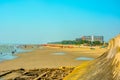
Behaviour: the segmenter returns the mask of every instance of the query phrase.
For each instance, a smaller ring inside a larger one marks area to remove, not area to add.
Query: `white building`
[[[81,39],[83,40],[92,41],[90,42],[99,41],[102,43],[104,42],[104,37],[102,36],[95,36],[91,35],[93,36],[82,36]]]

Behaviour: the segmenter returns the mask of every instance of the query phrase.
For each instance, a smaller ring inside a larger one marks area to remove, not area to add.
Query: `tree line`
[[[101,41],[93,41],[93,42],[85,40],[65,40],[58,42],[53,42],[48,44],[57,44],[70,45],[70,44],[73,45],[81,45],[94,46],[95,46],[99,45],[97,46],[105,44],[100,42]]]

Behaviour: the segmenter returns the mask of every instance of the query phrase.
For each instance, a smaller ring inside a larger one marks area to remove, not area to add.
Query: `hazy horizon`
[[[66,40],[73,40],[80,37],[84,35],[93,35],[104,36],[105,41],[107,41],[115,36],[120,33],[120,5],[120,1],[116,0],[99,0],[101,1],[95,0],[0,0],[0,43],[4,43],[31,44],[40,44],[50,42]]]

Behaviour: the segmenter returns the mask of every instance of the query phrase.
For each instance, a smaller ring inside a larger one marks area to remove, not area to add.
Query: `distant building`
[[[81,41],[83,39],[79,38],[74,39],[77,41]]]
[[[104,37],[102,36],[95,36],[91,35],[93,36],[83,36],[82,35],[81,40],[92,41],[92,42],[95,41],[100,41],[102,44],[104,41]]]
[[[88,41],[92,41],[92,37],[90,36],[82,36],[81,39],[84,40]]]

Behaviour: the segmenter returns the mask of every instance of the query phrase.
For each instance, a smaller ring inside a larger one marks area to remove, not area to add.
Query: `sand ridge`
[[[119,51],[120,47],[120,35],[118,35],[118,36],[110,40],[108,48],[108,50],[99,57],[94,60],[80,65],[81,66],[76,67],[74,71],[66,77],[65,76],[64,80],[120,80],[120,49]]]

